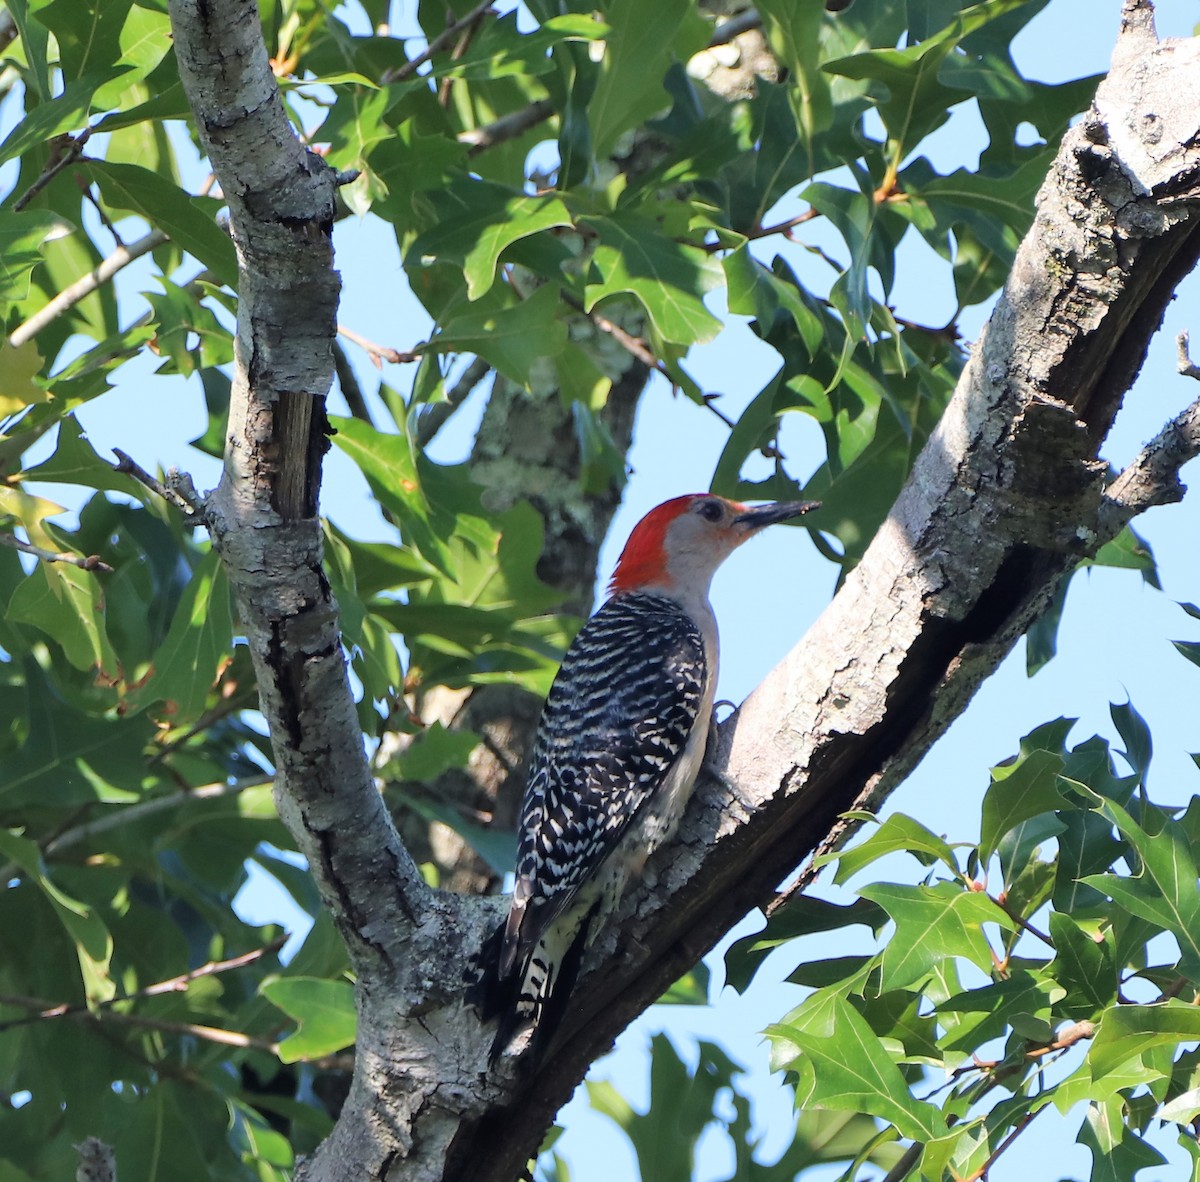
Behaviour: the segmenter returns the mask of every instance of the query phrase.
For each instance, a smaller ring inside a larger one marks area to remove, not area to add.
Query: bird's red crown
[[[609,585],[610,594],[632,591],[651,584],[670,584],[665,541],[666,534],[671,525],[700,498],[711,499],[711,494],[685,494],[665,501],[648,512],[633,529],[620,556]]]

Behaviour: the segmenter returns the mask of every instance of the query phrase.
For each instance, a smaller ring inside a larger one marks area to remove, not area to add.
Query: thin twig
[[[1200,368],[1192,362],[1190,357],[1189,344],[1190,338],[1187,330],[1179,333],[1176,339],[1177,355],[1177,370],[1181,375],[1195,379],[1200,379]]]
[[[418,354],[411,352],[397,350],[389,346],[380,345],[373,342],[347,327],[339,324],[337,330],[338,334],[365,350],[376,369],[382,369],[383,360],[396,365],[410,363],[418,359]]]
[[[238,956],[210,962],[197,968],[124,995],[101,1001],[91,1006],[86,1003],[63,1003],[46,1007],[30,1005],[37,999],[0,996],[0,1003],[22,1008],[37,1008],[38,1012],[28,1017],[0,1024],[0,1031],[37,1020],[67,1017],[85,1011],[95,1012],[127,1001],[169,993],[185,991],[188,985],[195,980],[240,968],[279,951],[287,941],[289,934],[283,933],[264,946]]]
[[[550,118],[555,112],[554,104],[549,99],[542,99],[504,116],[485,126],[462,132],[457,135],[458,142],[469,145],[468,158],[472,157],[495,145],[515,138],[527,130]]]
[[[45,306],[14,330],[9,338],[9,343],[15,347],[27,341],[109,280],[118,272],[138,258],[168,241],[168,236],[156,228],[129,246],[119,246],[94,269],[55,295]]]
[[[988,893],[984,892],[989,899],[995,904],[1024,931],[1053,948],[1054,944],[1051,938],[1039,930],[1023,918],[1015,909],[1011,907],[1003,896],[994,896]]]
[[[74,138],[67,137],[66,144],[60,146],[59,152],[25,192],[13,203],[13,212],[19,212],[61,171],[80,158],[84,147],[90,137],[92,129],[88,126]]]
[[[204,977],[216,975],[246,966],[266,956],[273,955],[281,950],[289,938],[289,933],[284,932],[270,941],[265,945],[234,957],[211,961],[194,969],[165,980],[154,983],[122,997],[99,1003],[103,1006],[115,1004],[119,1001],[160,995],[165,993],[185,991],[189,983]],[[43,1013],[44,1017],[57,1016],[52,1013]]]
[[[464,55],[474,37],[484,14],[480,13],[478,18],[461,34],[450,55],[450,61],[459,61]],[[438,102],[443,109],[448,108],[450,100],[454,79],[452,75],[446,75],[440,82],[438,90]]]
[[[600,330],[610,335],[632,355],[650,369],[658,371],[670,380],[670,375],[666,365],[653,354],[642,339],[633,336],[597,311],[593,310],[589,313],[585,313]],[[583,312],[582,304],[572,304]]]
[[[235,795],[244,790],[272,782],[273,776],[265,775],[250,777],[232,784],[221,781],[181,792],[157,797],[110,811],[103,817],[64,829],[41,846],[42,855],[47,858],[110,829],[124,826],[147,815],[194,801],[200,801]],[[0,882],[5,882],[21,873],[17,863],[11,862],[0,868]]]
[[[0,531],[0,544],[8,546],[22,552],[33,556],[46,563],[60,563],[77,567],[86,570],[110,574],[114,568],[104,562],[95,554],[84,556],[63,552],[51,551],[21,540],[11,533]]]
[[[461,31],[469,27],[491,10],[493,0],[484,0],[464,16],[451,24],[440,34],[430,41],[425,51],[394,70],[385,71],[379,80],[382,85],[398,82],[408,77],[448,45],[452,43]]]
[[[991,1154],[979,1168],[964,1178],[961,1182],[975,1182],[986,1177],[988,1173],[996,1161],[1039,1114],[1052,1106],[1048,1104],[1034,1111],[1026,1113],[1016,1124],[1009,1134]]]
[[[730,43],[737,37],[756,28],[760,28],[762,24],[762,18],[755,9],[750,8],[729,19],[716,27],[708,44],[709,49]]]
[[[790,237],[790,231],[800,225],[822,216],[819,210],[812,207],[795,216],[778,223],[765,227],[758,227],[746,237],[755,240],[777,234],[783,234]]]
[[[124,452],[114,447],[113,452],[118,458],[118,463],[113,466],[115,471],[131,475],[151,491],[183,512],[185,519],[194,524],[204,524],[204,506],[198,499],[188,497],[177,487],[168,486],[149,473]]]
[[[240,1032],[193,1023],[165,1020],[111,1010],[85,1011],[68,1016],[80,1020],[135,1026],[171,1034],[196,1037],[202,1040],[238,1048],[258,1049],[273,1055],[278,1055],[279,1044],[274,1040],[248,1035]]]
[[[112,218],[97,197],[92,184],[83,177],[77,176],[76,180],[84,201],[88,202],[93,208],[100,222],[109,232],[118,248],[122,248],[126,245]]]
[[[665,364],[657,358],[641,339],[635,337],[594,309],[590,312],[585,310],[584,304],[572,293],[564,289],[560,292],[562,299],[571,307],[589,319],[598,328],[611,336],[633,356],[648,368],[665,376],[671,381],[669,372]]]
[[[274,776],[264,774],[237,781],[232,784],[222,781],[196,787],[185,792],[161,796],[113,810],[104,816],[67,830],[46,845],[43,850],[44,856],[49,857],[110,829],[125,826],[154,813],[190,803],[234,796],[248,789],[272,783]],[[0,873],[0,881],[9,876],[7,870]]]
[[[703,395],[703,399],[705,406],[721,420],[728,428],[732,430],[736,424],[734,419],[727,415],[716,406],[716,402],[723,396],[719,393],[709,393]]]
[[[913,330],[944,341],[951,345],[957,345],[961,335],[956,321],[953,319],[941,327],[935,327],[907,319],[896,314],[894,308],[889,308],[896,323],[900,327]]]
[[[419,445],[424,448],[431,442],[443,425],[479,384],[491,371],[491,365],[483,358],[475,357],[447,393],[445,401],[428,404],[424,407],[416,422],[416,438]]]
[[[84,1004],[65,1008],[53,1006],[36,1014],[0,1024],[0,1030],[5,1030],[45,1018],[64,1017],[78,1020],[136,1026],[182,1035],[190,1035],[209,1041],[237,1047],[251,1047],[277,1054],[278,1043],[233,1031],[185,1022],[171,1021],[118,1011],[108,1008],[90,1008]],[[38,999],[0,993],[0,1005],[26,1009],[36,1005],[40,1009],[42,1004]],[[112,1005],[127,998],[117,998],[104,1005]]]
[[[181,733],[162,743],[149,761],[150,765],[158,764],[198,734],[202,733],[231,714],[243,709],[252,708],[257,702],[257,688],[252,684],[240,692],[227,682],[223,688],[227,692],[216,704],[201,714],[197,720]]]

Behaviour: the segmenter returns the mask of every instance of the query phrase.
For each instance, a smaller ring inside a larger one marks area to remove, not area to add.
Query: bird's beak
[[[821,507],[821,501],[794,501],[772,503],[760,506],[749,507],[735,518],[733,524],[743,527],[750,533],[770,525],[794,518]]]

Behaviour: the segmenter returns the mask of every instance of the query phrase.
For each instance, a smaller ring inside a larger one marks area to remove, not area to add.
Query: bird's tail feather
[[[498,1016],[499,1022],[488,1060],[493,1065],[525,1031],[529,1032],[525,1063],[532,1068],[540,1060],[565,1016],[571,992],[576,981],[596,908],[592,907],[577,927],[552,925],[526,958],[517,962],[512,972],[502,976],[499,970],[500,951],[504,940],[503,925],[490,935],[479,952],[478,975],[467,991],[466,998],[486,1021]]]

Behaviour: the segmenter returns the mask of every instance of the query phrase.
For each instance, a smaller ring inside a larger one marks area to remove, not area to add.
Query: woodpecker
[[[552,686],[539,723],[521,814],[514,890],[507,918],[480,951],[479,979],[469,994],[485,1019],[501,1015],[491,1054],[493,1064],[527,1029],[532,1060],[539,1058],[560,1020],[584,951],[650,853],[673,835],[703,762],[711,723],[718,664],[718,630],[708,596],[713,573],[735,548],[766,526],[817,509],[818,502],[802,501],[750,507],[705,493],[673,498],[651,510],[633,530],[611,578],[610,597],[574,638]]]

